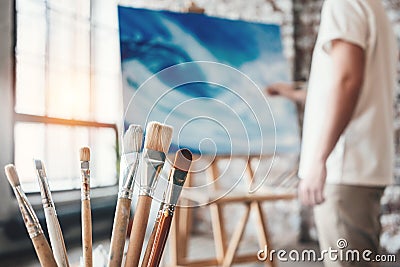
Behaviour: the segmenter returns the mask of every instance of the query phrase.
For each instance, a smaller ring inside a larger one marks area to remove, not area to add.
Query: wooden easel
[[[259,262],[257,258],[257,252],[247,255],[237,255],[239,245],[249,220],[250,215],[254,213],[256,220],[256,228],[259,246],[263,249],[266,244],[269,249],[272,249],[265,215],[262,208],[262,203],[267,201],[288,200],[296,198],[296,193],[284,193],[252,194],[244,193],[240,195],[227,195],[207,205],[210,210],[216,257],[211,259],[191,260],[187,257],[188,243],[190,236],[192,221],[190,208],[177,208],[174,224],[171,230],[170,243],[170,266],[222,266],[226,267],[236,263]],[[227,238],[225,228],[226,223],[223,214],[223,210],[226,205],[239,203],[245,206],[244,213],[237,223],[232,235],[230,239]],[[210,182],[213,182],[214,190],[218,190],[218,183],[215,182],[219,175],[218,162],[222,157],[217,157],[208,169]],[[249,183],[254,176],[254,174],[251,164],[252,157],[246,159],[246,164],[247,180]],[[276,263],[266,260],[264,266],[276,267]],[[184,201],[199,201],[194,195],[193,198],[186,196]],[[293,171],[291,175],[296,173]]]

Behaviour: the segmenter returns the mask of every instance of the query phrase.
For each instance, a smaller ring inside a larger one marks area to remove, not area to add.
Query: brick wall
[[[311,63],[311,58],[314,44],[316,40],[317,33],[320,20],[320,13],[323,1],[321,0],[293,0],[294,42],[295,57],[294,64],[294,80],[307,80],[309,75],[309,71]]]
[[[312,50],[316,39],[320,18],[320,14],[323,2],[323,0],[293,0],[293,11],[294,33],[294,42],[295,58],[294,67],[295,65],[294,77],[296,80],[300,79],[308,79],[311,60]],[[397,36],[400,48],[400,0],[382,0],[387,10],[389,17],[393,24],[393,27]],[[400,62],[399,64],[399,74],[400,72]]]

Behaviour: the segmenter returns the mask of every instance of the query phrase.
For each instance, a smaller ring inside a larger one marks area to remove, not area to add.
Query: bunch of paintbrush
[[[160,206],[153,230],[148,242],[144,257],[142,263],[141,267],[155,267],[159,266],[170,229],[175,208],[183,186],[185,182],[192,160],[192,153],[187,149],[182,149],[177,151],[173,165],[168,178],[168,185],[164,193],[163,201]]]
[[[120,267],[122,262],[125,241],[136,174],[140,162],[141,169],[139,195],[134,217],[125,263],[126,267],[138,267],[152,201],[152,195],[156,186],[166,158],[165,154],[168,150],[172,139],[172,127],[156,122],[150,122],[146,129],[146,135],[142,156],[140,152],[142,146],[143,130],[139,125],[131,125],[124,136],[124,152],[121,158],[121,177],[123,181],[119,194],[115,214],[111,242],[108,266],[113,267]],[[7,176],[14,190],[20,209],[40,262],[44,266],[69,266],[64,240],[49,186],[47,177],[43,162],[39,160],[34,160],[41,192],[43,206],[52,249],[51,250],[32,207],[28,201],[20,186],[19,180],[14,166],[8,164],[5,168]],[[158,266],[160,262],[170,227],[173,213],[193,157],[188,149],[182,149],[177,152],[175,161],[170,173],[167,187],[151,237],[147,247],[142,266]],[[81,191],[82,215],[82,239],[84,267],[92,267],[92,225],[90,199],[90,171],[89,167],[90,150],[87,146],[80,150],[82,184]]]
[[[52,249],[50,247],[44,235],[38,219],[34,211],[27,198],[22,190],[16,170],[13,165],[7,165],[5,168],[6,175],[14,191],[27,229],[33,243],[40,262],[42,266],[69,267],[66,249],[63,236],[49,186],[47,176],[43,162],[40,160],[34,160],[36,170],[41,194],[43,207],[49,236]],[[84,267],[92,267],[92,236],[91,219],[90,196],[90,172],[89,168],[90,152],[89,148],[85,147],[80,150],[82,182],[81,201],[82,199],[82,231],[83,249]]]
[[[161,124],[157,122],[150,122],[147,126],[143,154],[141,160],[141,169],[139,195],[134,217],[125,263],[125,267],[137,267],[139,263],[141,253],[147,225],[152,201],[152,194],[155,188],[166,158],[165,154],[168,150],[171,143],[173,128],[167,125]]]
[[[31,205],[21,187],[18,175],[14,165],[9,165],[5,166],[5,172],[10,184],[12,187],[14,192],[26,227],[33,244],[40,263],[42,267],[57,267],[57,264],[50,247],[44,234],[38,219]]]
[[[165,154],[168,150],[172,139],[172,127],[155,122],[150,122],[146,129],[146,136],[142,156],[140,156],[143,134],[141,127],[137,125],[131,125],[124,136],[124,152],[121,158],[121,172],[123,183],[120,190],[116,208],[112,233],[108,265],[110,267],[120,267],[123,258],[123,254],[134,184],[139,161],[141,166],[139,195],[134,217],[125,263],[125,267],[138,267],[150,211],[152,200],[152,195],[156,186],[166,158]],[[175,207],[192,161],[192,156],[189,150],[183,149],[177,152],[174,163],[169,176],[168,186],[164,193],[164,197],[143,259],[142,266],[158,266],[162,256],[170,228]]]

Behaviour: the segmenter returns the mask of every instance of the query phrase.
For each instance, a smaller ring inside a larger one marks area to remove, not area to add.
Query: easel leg
[[[234,231],[230,242],[227,250],[225,256],[222,266],[227,267],[231,266],[238,248],[248,221],[250,212],[250,207],[247,203],[246,206],[245,212]]]
[[[226,244],[225,239],[226,241],[226,235],[224,226],[223,213],[221,206],[216,204],[211,204],[210,207],[211,216],[211,220],[213,231],[215,245],[216,255],[217,260],[220,265],[223,261],[225,254]]]
[[[180,228],[178,233],[178,242],[180,243],[178,252],[179,258],[183,260],[187,258],[188,250],[188,241],[191,233],[192,219],[192,212],[190,208],[185,207],[181,207],[180,209],[179,224]],[[186,204],[188,203],[183,203]]]
[[[262,208],[261,203],[257,201],[255,201],[251,203],[251,207],[253,211],[256,215],[257,216],[256,221],[257,231],[257,235],[259,243],[261,249],[263,249],[265,245],[266,245],[268,249],[271,249],[271,243],[269,237],[268,227],[264,215]],[[268,257],[264,265],[274,267],[276,266],[275,262],[271,261]]]

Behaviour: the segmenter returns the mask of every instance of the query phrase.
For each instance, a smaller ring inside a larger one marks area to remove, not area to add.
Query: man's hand
[[[278,82],[279,83],[270,84],[272,85],[268,86],[266,90],[269,95],[276,95],[287,96],[293,94],[293,93],[295,90],[295,89],[294,85],[290,83],[286,83]]]
[[[316,163],[310,171],[300,183],[299,188],[299,197],[303,205],[312,206],[320,204],[324,202],[324,197],[323,195],[326,178],[326,165],[325,160],[321,161],[317,161]]]
[[[304,104],[305,103],[306,95],[306,90],[298,90],[296,89],[294,84],[290,83],[275,83],[270,85],[266,88],[266,90],[267,94],[273,96],[280,96],[285,97],[295,102],[300,104]]]

